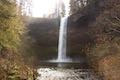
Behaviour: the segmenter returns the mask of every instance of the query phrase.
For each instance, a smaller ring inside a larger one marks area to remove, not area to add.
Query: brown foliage
[[[104,77],[104,80],[118,80],[120,79],[119,74],[120,76],[120,0],[103,0],[104,2],[103,6],[104,5],[103,9],[100,13],[100,15],[96,17],[96,21],[91,26],[91,30],[92,28],[91,32],[94,37],[95,35],[95,45],[92,46],[89,50],[88,54],[87,54],[90,59],[92,63],[94,68],[100,72],[100,75],[101,73]]]
[[[103,59],[99,61],[99,69],[102,73],[103,75],[104,73],[104,80],[119,80],[120,78],[120,55],[110,55],[112,56],[108,56]]]

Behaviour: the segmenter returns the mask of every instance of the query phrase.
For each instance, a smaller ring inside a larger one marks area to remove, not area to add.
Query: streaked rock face
[[[40,68],[39,70],[38,68],[38,73],[39,75],[37,79],[40,80],[99,80],[101,79],[97,79],[99,78],[93,73],[91,69],[71,69],[57,68]]]

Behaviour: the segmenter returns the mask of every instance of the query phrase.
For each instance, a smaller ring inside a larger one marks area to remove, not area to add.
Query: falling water
[[[67,21],[68,17],[63,17],[61,20],[60,28],[59,35],[59,39],[58,52],[58,60],[61,60],[59,61],[66,59],[66,46],[67,32]]]
[[[67,59],[66,54],[66,50],[67,36],[67,24],[69,13],[69,0],[66,2],[65,3],[65,16],[61,18],[60,27],[59,34],[59,38],[58,51],[58,61],[66,61]]]

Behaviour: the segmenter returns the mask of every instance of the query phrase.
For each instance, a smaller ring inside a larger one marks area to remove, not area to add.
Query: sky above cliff
[[[32,0],[33,4],[33,6],[32,13],[33,17],[42,17],[47,16],[55,12],[55,9],[60,7],[60,2],[61,4],[62,0]],[[63,1],[65,4],[69,2],[69,0],[63,0]]]

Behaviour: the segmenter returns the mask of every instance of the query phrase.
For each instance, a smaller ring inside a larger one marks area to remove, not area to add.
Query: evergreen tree
[[[22,39],[24,35],[25,31],[25,26],[24,26],[20,16],[17,10],[16,0],[0,0],[0,73],[1,71],[0,76],[0,80],[34,80],[35,77],[34,76],[33,69],[30,68],[24,63],[20,53],[21,53],[20,51],[21,45],[24,41],[23,40],[25,39]]]
[[[7,48],[15,50],[17,50],[20,45],[21,41],[21,38],[24,31],[24,29],[22,21],[20,19],[19,15],[17,13],[17,9],[15,1],[11,0],[12,1],[8,0],[0,0],[0,51],[2,51],[2,49]]]

